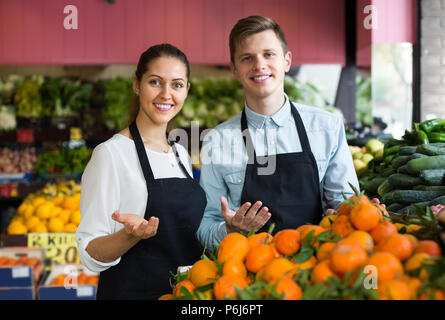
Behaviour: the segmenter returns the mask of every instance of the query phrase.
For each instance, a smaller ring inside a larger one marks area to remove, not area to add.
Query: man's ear
[[[285,55],[284,60],[285,58],[285,72],[288,72],[290,69],[292,62],[292,54],[289,50]]]
[[[233,63],[234,62],[230,62],[230,69],[235,79],[239,80],[237,71]]]

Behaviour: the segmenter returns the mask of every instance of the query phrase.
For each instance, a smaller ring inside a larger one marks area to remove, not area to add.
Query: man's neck
[[[265,98],[255,99],[251,97],[246,96],[246,102],[249,108],[253,111],[259,114],[266,116],[270,116],[276,113],[284,104],[286,100],[285,95],[284,97],[284,92],[281,92],[277,95],[269,96]]]

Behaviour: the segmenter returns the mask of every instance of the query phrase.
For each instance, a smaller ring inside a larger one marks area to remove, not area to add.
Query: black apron
[[[203,248],[195,235],[200,223],[207,202],[205,193],[197,181],[192,178],[181,162],[174,143],[170,142],[179,164],[187,178],[171,178],[155,179],[149,163],[145,148],[135,122],[130,125],[130,131],[134,141],[143,173],[146,181],[148,193],[147,205],[144,218],[148,221],[151,216],[159,217],[159,223],[156,236],[141,240],[123,255],[119,263],[100,273],[97,295],[97,299],[156,299],[164,294],[173,292],[170,283],[171,272],[176,274],[178,266],[191,265],[199,259],[203,252]]]
[[[241,124],[245,146],[250,145],[253,151],[248,149],[249,161],[246,168],[245,178],[241,198],[241,204],[248,202],[253,204],[257,201],[261,201],[269,210],[271,217],[265,225],[258,232],[268,231],[271,224],[276,224],[273,233],[285,229],[294,229],[307,223],[318,224],[322,218],[322,210],[318,168],[309,144],[308,138],[301,118],[295,106],[290,102],[291,113],[294,119],[302,148],[302,152],[298,152],[272,155],[267,157],[257,157],[248,128],[245,110],[242,111]],[[272,174],[267,175],[257,174],[259,169],[267,167],[271,157],[275,157],[276,167]]]

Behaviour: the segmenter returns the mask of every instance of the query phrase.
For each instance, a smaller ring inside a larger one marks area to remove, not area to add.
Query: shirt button
[[[241,183],[241,179],[238,179],[238,183]]]

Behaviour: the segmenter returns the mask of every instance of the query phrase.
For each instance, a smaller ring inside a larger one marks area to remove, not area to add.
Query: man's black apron
[[[272,155],[268,157],[257,157],[248,128],[245,110],[242,111],[241,124],[245,146],[251,145],[252,150],[248,150],[249,160],[246,169],[244,184],[241,199],[241,204],[249,201],[253,205],[256,201],[260,201],[270,210],[271,218],[258,232],[267,231],[271,223],[275,223],[274,233],[280,230],[291,228],[291,230],[307,223],[318,224],[322,217],[322,210],[318,168],[313,154],[310,147],[308,138],[301,118],[296,108],[290,103],[291,113],[294,119],[302,148],[302,152],[289,153]],[[276,168],[271,175],[261,175],[261,169],[267,167],[271,157],[275,157]]]
[[[173,292],[169,280],[171,272],[175,274],[178,266],[191,265],[198,260],[203,252],[202,247],[195,235],[200,223],[207,202],[205,193],[197,181],[192,178],[181,162],[174,143],[170,142],[179,164],[187,178],[169,178],[155,179],[149,163],[145,148],[135,122],[130,125],[130,131],[134,141],[143,173],[145,178],[148,192],[148,199],[144,218],[148,221],[151,216],[159,217],[159,223],[156,236],[141,240],[121,257],[121,261],[116,265],[100,273],[100,277],[98,286],[97,299],[156,299],[164,294]]]

